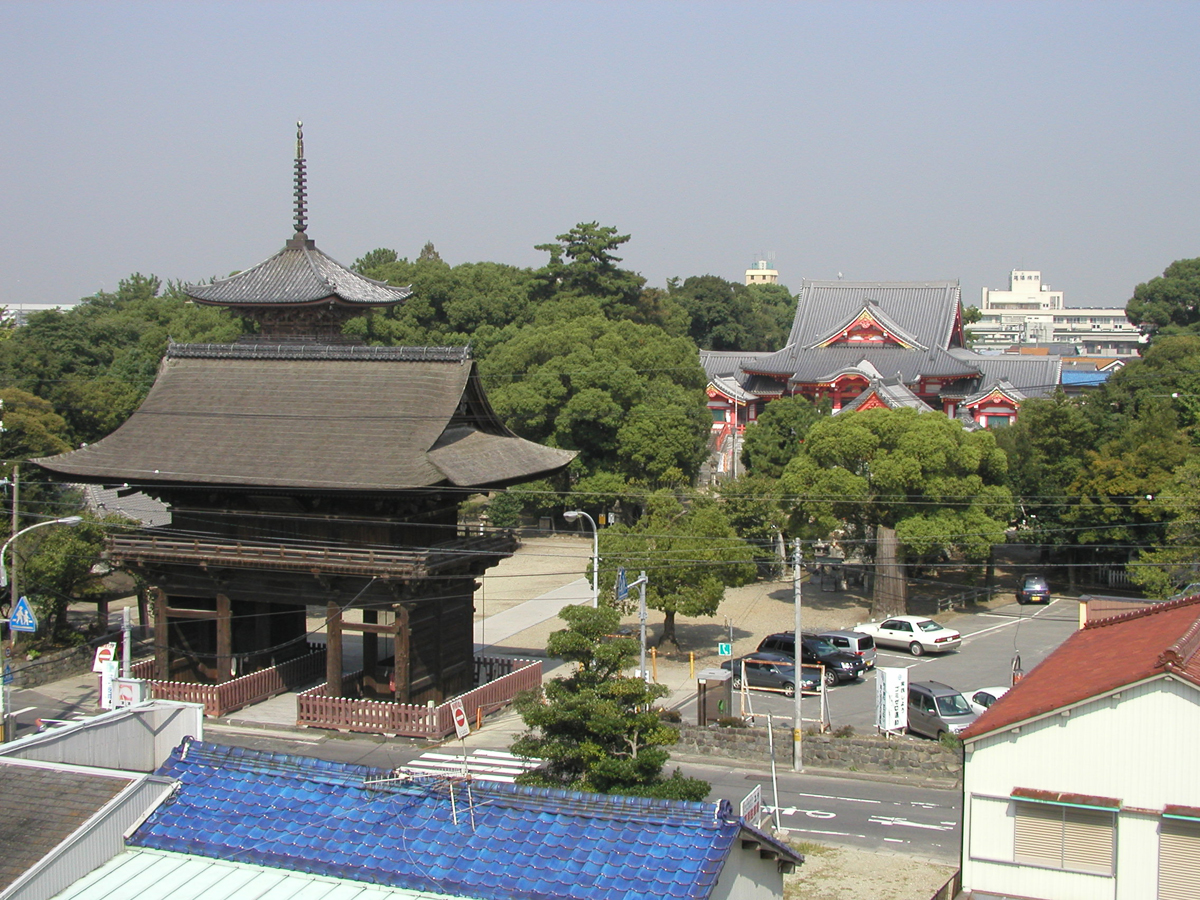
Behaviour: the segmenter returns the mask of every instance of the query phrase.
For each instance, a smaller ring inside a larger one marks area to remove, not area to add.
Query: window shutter
[[[1065,808],[1064,813],[1064,843],[1063,866],[1068,869],[1101,874],[1113,874],[1114,817],[1112,813],[1072,808]]]
[[[1163,820],[1160,829],[1158,885],[1158,900],[1190,900],[1195,897],[1196,885],[1200,883],[1200,823]]]
[[[1061,808],[1042,804],[1017,802],[1015,816],[1014,861],[1058,868],[1062,867],[1063,849],[1063,821]]]

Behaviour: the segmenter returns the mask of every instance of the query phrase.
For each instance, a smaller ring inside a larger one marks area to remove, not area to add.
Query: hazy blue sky
[[[6,228],[0,247],[0,302],[74,302],[135,272],[191,281],[248,267],[276,252],[290,235],[295,120],[304,119],[309,178],[309,236],[344,264],[381,245],[412,258],[429,239],[449,263],[484,260],[537,266],[547,257],[532,248],[584,220],[630,232],[624,262],[659,287],[670,277],[712,273],[737,281],[759,251],[774,252],[781,279],[796,291],[803,277],[894,280],[959,278],[966,303],[977,303],[981,286],[1004,287],[1011,267],[1035,268],[1074,305],[1123,305],[1134,287],[1178,258],[1200,256],[1200,3],[719,3],[7,2],[0,4],[0,191]]]

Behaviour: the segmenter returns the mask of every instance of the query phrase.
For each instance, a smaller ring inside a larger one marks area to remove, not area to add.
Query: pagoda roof
[[[188,296],[202,304],[236,307],[274,307],[331,303],[347,306],[366,307],[390,306],[401,302],[412,295],[411,287],[397,287],[362,276],[320,251],[304,232],[298,232],[277,254],[251,268],[210,284],[189,285],[184,289]]]
[[[52,473],[83,483],[126,483],[148,490],[191,486],[351,492],[393,492],[447,486],[480,490],[547,476],[565,467],[576,454],[524,440],[507,429],[488,403],[467,348],[372,347],[351,345],[233,344],[229,345],[172,345],[161,365],[157,379],[140,408],[112,434],[82,449],[32,461]]]

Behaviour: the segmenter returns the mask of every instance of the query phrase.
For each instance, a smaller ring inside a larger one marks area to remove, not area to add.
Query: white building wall
[[[756,849],[742,850],[740,840],[735,840],[734,846],[722,870],[717,883],[711,895],[712,900],[783,900],[783,876],[777,860],[760,858]]]
[[[1156,895],[1159,812],[1167,804],[1200,807],[1200,767],[1195,765],[1195,748],[1200,740],[1200,691],[1188,683],[1164,676],[1072,709],[1069,716],[1056,715],[1021,726],[1019,734],[1008,732],[970,742],[964,774],[964,889],[1052,900],[1087,900],[1106,897],[1128,900]],[[1123,808],[1117,819],[1115,878],[1012,863],[1013,805],[1008,799],[1016,787],[1120,799]]]

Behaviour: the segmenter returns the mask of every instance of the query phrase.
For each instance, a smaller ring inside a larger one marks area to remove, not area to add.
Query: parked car
[[[875,668],[877,653],[873,637],[862,632],[850,630],[836,630],[816,634],[818,638],[829,641],[836,649],[853,654],[861,658],[868,669]]]
[[[855,630],[870,635],[878,646],[894,647],[907,650],[914,656],[920,656],[927,652],[946,652],[958,649],[962,638],[959,632],[945,627],[926,617],[903,615],[887,619],[880,623],[867,623],[855,626]]]
[[[908,702],[908,731],[939,740],[946,734],[958,734],[978,718],[978,714],[971,709],[970,705],[960,692],[940,682],[910,682]]]
[[[978,715],[982,715],[995,701],[1008,692],[1009,687],[1002,686],[978,689],[967,696],[968,703],[973,711]]]
[[[832,644],[813,635],[805,634],[802,640],[802,664],[820,664],[825,666],[825,682],[827,686],[834,686],[843,682],[856,680],[867,668],[862,659],[852,654],[838,650]],[[759,645],[759,651],[783,653],[793,659],[795,658],[795,632],[782,632],[767,636]]]
[[[1039,574],[1025,575],[1021,589],[1016,592],[1016,597],[1019,604],[1038,603],[1045,603],[1050,601],[1051,597],[1050,590],[1046,578]]]
[[[782,691],[785,696],[794,696],[796,680],[794,659],[781,653],[756,653],[732,660],[723,661],[720,667],[733,672],[732,685],[735,690],[742,687],[742,673],[744,669],[747,686],[771,688]],[[814,667],[802,666],[801,692],[814,693],[820,689],[820,670]]]

